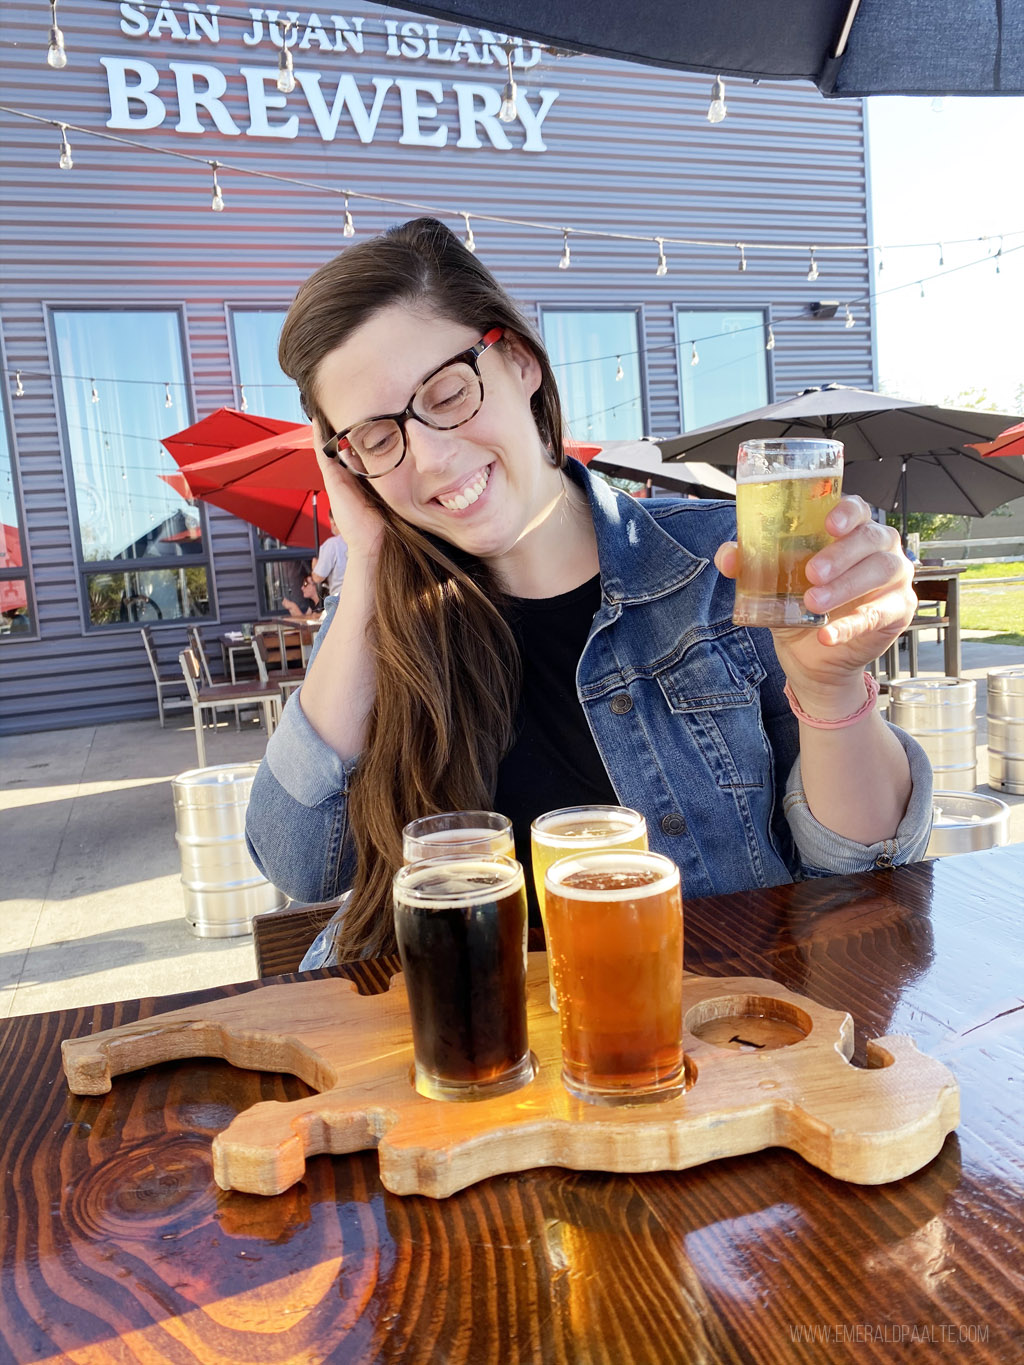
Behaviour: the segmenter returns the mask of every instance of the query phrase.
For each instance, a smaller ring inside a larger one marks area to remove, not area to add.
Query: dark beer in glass
[[[416,1090],[434,1099],[478,1099],[508,1092],[530,1081],[534,1073],[526,1025],[526,946],[527,912],[522,866],[513,859],[498,855],[457,857],[449,855],[405,865],[394,877],[394,900],[396,933],[411,1013]]]

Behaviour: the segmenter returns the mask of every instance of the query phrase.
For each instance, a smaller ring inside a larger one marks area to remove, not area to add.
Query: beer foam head
[[[618,838],[625,840],[636,838],[645,828],[645,818],[638,812],[629,808],[592,804],[587,806],[564,808],[544,814],[532,822],[531,832],[538,843],[568,849],[577,848],[589,841],[607,844]]]
[[[569,894],[574,899],[600,902],[633,900],[663,894],[679,884],[680,875],[678,866],[662,854],[638,850],[612,850],[605,849],[585,852],[559,859],[548,869],[545,878],[546,894]],[[600,881],[600,886],[586,885],[592,881]]]
[[[515,892],[525,886],[522,866],[514,859],[501,855],[477,855],[457,856],[449,855],[410,863],[396,873],[393,883],[396,902],[424,907],[469,908]]]

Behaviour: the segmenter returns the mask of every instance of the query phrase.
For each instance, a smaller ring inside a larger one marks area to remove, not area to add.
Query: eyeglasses
[[[405,457],[407,446],[405,426],[410,417],[436,430],[452,430],[470,421],[479,411],[483,403],[484,389],[478,366],[480,356],[504,336],[504,328],[491,328],[473,347],[447,361],[424,379],[403,411],[376,417],[337,432],[321,447],[326,457],[339,460],[354,474],[371,479],[378,478],[396,468]]]

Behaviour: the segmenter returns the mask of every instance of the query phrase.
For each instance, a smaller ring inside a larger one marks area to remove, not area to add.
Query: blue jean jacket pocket
[[[745,628],[707,629],[684,638],[679,651],[656,671],[655,678],[670,710],[684,722],[719,787],[760,787],[771,780],[770,752],[760,718],[759,686],[767,675]]]

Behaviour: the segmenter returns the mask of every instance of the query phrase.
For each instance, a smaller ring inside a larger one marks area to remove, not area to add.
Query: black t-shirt
[[[576,669],[602,596],[598,574],[580,587],[550,599],[506,599],[509,625],[515,635],[522,662],[522,687],[516,715],[514,745],[499,766],[494,808],[513,822],[517,857],[526,870],[531,924],[540,922],[531,876],[530,825],[533,819],[547,811],[584,804],[619,804],[576,693]]]

